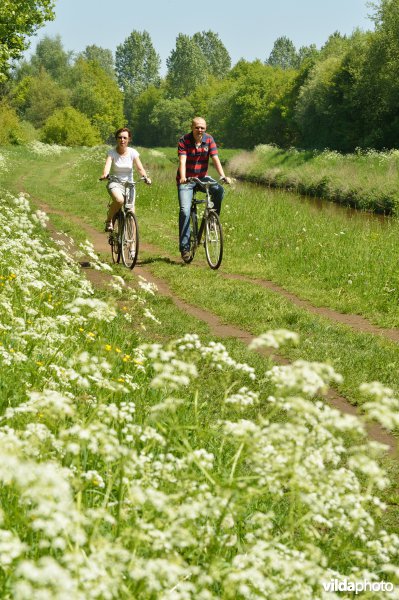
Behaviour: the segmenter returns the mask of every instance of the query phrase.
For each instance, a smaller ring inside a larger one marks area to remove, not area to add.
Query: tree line
[[[329,148],[348,153],[356,148],[394,148],[399,144],[399,0],[380,0],[373,8],[374,31],[355,30],[350,36],[333,33],[319,50],[314,44],[296,49],[292,41],[284,36],[277,38],[270,54],[262,60],[249,61],[242,59],[233,66],[229,54],[217,33],[210,31],[197,32],[193,36],[179,34],[167,60],[166,77],[160,77],[161,60],[147,31],[133,31],[116,49],[115,53],[93,44],[77,55],[64,49],[60,36],[42,38],[30,60],[15,61],[21,51],[21,38],[9,37],[20,42],[8,55],[0,52],[0,143],[19,143],[35,137],[47,142],[69,145],[93,145],[111,140],[112,131],[125,124],[134,130],[134,143],[145,146],[173,146],[180,134],[186,131],[193,115],[205,115],[210,130],[221,146],[249,149],[260,143],[273,143],[279,146],[319,149]],[[50,15],[51,3],[43,0],[37,26]],[[30,34],[35,26],[30,23],[25,30]]]

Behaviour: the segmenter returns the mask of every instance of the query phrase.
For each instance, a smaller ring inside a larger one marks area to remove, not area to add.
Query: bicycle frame
[[[223,239],[222,228],[210,192],[210,188],[219,182],[209,177],[206,181],[192,177],[187,180],[197,183],[193,190],[193,195],[190,216],[191,225],[190,258],[184,262],[192,262],[197,248],[201,243],[203,236],[207,262],[212,269],[218,269],[221,263],[223,252]],[[197,206],[201,204],[205,204],[205,206],[200,225],[198,228]],[[197,199],[197,192],[204,192],[206,195],[205,199]]]
[[[123,195],[124,201],[120,209],[113,219],[114,229],[109,236],[109,243],[111,247],[112,258],[115,263],[119,263],[121,257],[125,266],[132,269],[135,265],[137,260],[139,243],[137,219],[134,213],[136,194],[136,182],[121,181],[116,176],[110,176],[110,182],[114,181],[123,185],[124,187]],[[114,226],[117,222],[117,227]]]
[[[128,210],[132,210],[134,212],[135,203],[136,195],[136,182],[123,181],[118,178],[119,177],[111,176],[109,178],[110,182],[116,182],[124,186],[124,193],[123,191],[124,203],[121,208],[125,213],[127,209]]]
[[[196,239],[197,241],[197,246],[201,245],[201,241],[203,234],[207,217],[210,211],[216,212],[212,201],[211,196],[209,189],[211,186],[211,184],[207,184],[205,189],[194,188],[193,194],[192,205],[192,210],[194,210],[197,215],[197,206],[201,204],[205,204],[204,212],[203,212],[201,221],[200,226],[197,231]],[[198,199],[196,195],[198,192],[204,192],[207,196],[203,199]]]

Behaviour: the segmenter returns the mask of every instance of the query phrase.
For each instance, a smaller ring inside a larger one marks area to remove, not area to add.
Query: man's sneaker
[[[105,232],[112,232],[113,230],[113,226],[112,221],[110,222],[106,222],[105,225]]]
[[[186,250],[185,250],[181,252],[181,256],[183,260],[183,261],[187,263],[191,261],[191,255],[190,251]]]

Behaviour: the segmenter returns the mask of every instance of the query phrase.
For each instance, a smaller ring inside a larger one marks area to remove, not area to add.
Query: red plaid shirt
[[[178,155],[186,155],[186,177],[196,177],[201,178],[207,175],[209,159],[210,156],[214,156],[218,154],[217,146],[212,136],[205,133],[203,135],[201,144],[197,149],[196,146],[193,134],[192,132],[180,138],[178,145]],[[180,182],[180,173],[178,168],[176,180],[179,185]]]

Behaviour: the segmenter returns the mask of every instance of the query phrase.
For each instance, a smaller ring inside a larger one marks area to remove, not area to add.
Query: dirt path
[[[150,282],[156,284],[160,294],[171,299],[178,308],[207,324],[214,335],[221,338],[230,338],[238,339],[247,345],[253,340],[253,335],[235,326],[223,324],[217,316],[210,312],[186,302],[174,294],[166,282],[156,277],[139,260],[134,270],[134,274],[140,275]],[[294,304],[315,314],[345,324],[359,331],[382,335],[395,341],[399,341],[399,331],[380,328],[373,325],[361,317],[354,315],[345,315],[329,309],[314,307],[310,302],[302,300],[273,283],[268,281],[248,278],[244,276],[224,273],[223,277],[230,279],[238,279],[260,285],[284,296]],[[107,236],[84,222],[80,219],[63,211],[54,209],[48,205],[36,199],[32,199],[35,204],[49,215],[54,214],[60,215],[76,223],[84,229],[93,245],[96,252],[101,253],[109,253],[109,247]],[[395,437],[377,424],[368,424],[367,429],[371,438],[387,445],[392,456],[397,454],[397,443]],[[354,415],[358,414],[357,408],[352,405],[343,397],[338,394],[334,389],[330,389],[327,394],[327,400],[334,407],[345,413]],[[90,260],[84,260],[80,262],[85,269],[85,274],[94,286],[103,286],[111,276],[90,268]],[[288,360],[271,350],[262,349],[262,354],[272,357],[274,362],[278,364],[289,364]],[[151,254],[160,254],[160,250],[149,244],[141,243],[141,249]],[[66,237],[55,230],[50,221],[49,228],[52,237],[66,241]]]

